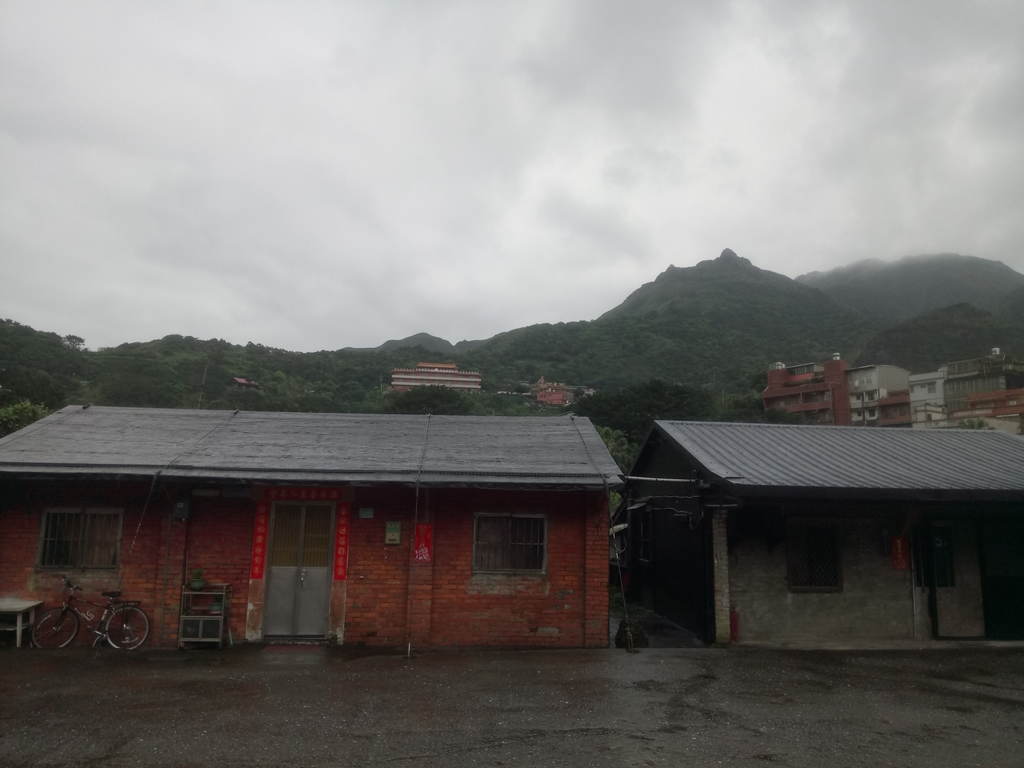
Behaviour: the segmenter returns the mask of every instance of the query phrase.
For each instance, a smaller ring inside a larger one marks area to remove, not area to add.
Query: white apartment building
[[[923,428],[944,426],[947,420],[944,387],[947,371],[947,366],[940,366],[939,370],[927,373],[911,374],[909,378],[912,421],[912,428]]]
[[[910,371],[891,365],[870,365],[846,370],[847,388],[850,404],[850,426],[878,426],[880,413],[879,400],[885,398],[898,391],[906,391],[909,387]]]

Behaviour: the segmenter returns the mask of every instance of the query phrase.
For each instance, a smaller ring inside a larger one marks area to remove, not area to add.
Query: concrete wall
[[[962,520],[949,523],[953,530],[954,553],[953,558],[955,588],[940,588],[936,590],[936,605],[939,635],[945,637],[983,637],[985,632],[978,547],[977,527],[972,520]]]
[[[933,404],[938,405],[944,405],[944,371],[939,371],[921,374],[911,374],[909,378],[911,405]],[[935,392],[929,393],[928,389],[930,384],[934,385]]]
[[[731,638],[731,614],[733,603],[731,592],[730,563],[727,539],[727,511],[718,510],[713,513],[712,520],[713,587],[714,601],[714,635],[716,643],[729,643]]]
[[[843,588],[841,592],[789,592],[785,540],[778,542],[770,549],[764,538],[745,538],[735,543],[729,556],[730,596],[733,610],[739,612],[739,641],[807,641],[913,639],[914,619],[911,592],[911,571],[894,570],[891,559],[880,552],[880,525],[872,518],[839,520],[839,534]]]
[[[878,388],[887,392],[906,390],[909,388],[909,380],[910,372],[897,366],[887,365],[877,365]]]

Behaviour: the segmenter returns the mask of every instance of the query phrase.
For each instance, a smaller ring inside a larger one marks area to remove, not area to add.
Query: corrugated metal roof
[[[619,470],[588,418],[537,418],[391,415],[244,412],[70,406],[0,441],[0,475],[150,475],[159,470],[165,478],[278,482],[392,483],[426,485],[525,488],[616,488],[622,484]]]
[[[916,496],[922,498],[1024,498],[1024,439],[1002,432],[978,430],[918,430],[863,427],[841,427],[658,421],[656,427],[694,458],[705,470],[723,481],[739,495],[781,495],[795,491],[801,492],[833,490],[850,497]]]

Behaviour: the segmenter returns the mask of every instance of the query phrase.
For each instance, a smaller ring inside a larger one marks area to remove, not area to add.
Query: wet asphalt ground
[[[244,646],[226,650],[117,652],[112,649],[53,651],[0,647],[0,765],[9,766],[577,766],[1024,766],[1024,650],[987,647],[908,651],[804,651],[749,648],[650,648],[633,655],[614,650],[439,652],[414,655],[361,655],[346,649],[304,646]]]

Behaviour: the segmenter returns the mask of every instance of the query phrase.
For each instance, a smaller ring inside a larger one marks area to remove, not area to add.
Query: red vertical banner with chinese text
[[[430,563],[432,560],[433,546],[433,524],[417,524],[415,531],[414,561],[418,563]]]
[[[250,577],[251,580],[260,580],[264,578],[265,566],[269,528],[269,502],[263,501],[257,505],[252,553]]]
[[[338,504],[334,550],[334,563],[333,580],[347,580],[347,564],[348,558],[350,503],[345,503]]]
[[[891,540],[891,548],[893,568],[896,570],[910,570],[908,543],[908,537],[904,536],[893,536]]]

